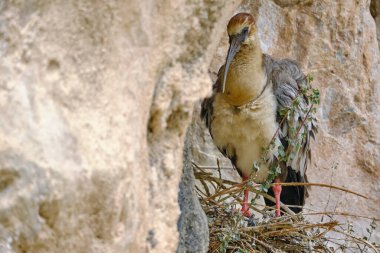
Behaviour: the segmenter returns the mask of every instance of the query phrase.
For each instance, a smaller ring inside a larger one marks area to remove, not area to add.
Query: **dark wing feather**
[[[280,126],[280,139],[288,158],[285,164],[281,166],[287,175],[285,181],[292,181],[292,178],[297,180],[297,182],[306,182],[306,170],[311,158],[310,145],[310,138],[315,136],[317,130],[316,117],[310,109],[310,103],[307,97],[300,91],[310,88],[305,76],[296,62],[288,59],[276,60],[269,56],[265,56],[265,61],[268,78],[273,83],[273,89],[277,102],[277,120]],[[299,194],[300,205],[303,205],[305,196],[307,196],[307,192],[305,187],[294,187],[298,189],[288,189],[291,190],[296,190]],[[285,116],[280,113],[289,108],[292,108]]]
[[[213,112],[213,103],[216,93],[221,91],[222,83],[222,76],[224,72],[224,65],[219,69],[218,73],[217,78],[213,86],[212,94],[211,96],[206,98],[202,101],[201,110],[201,119],[205,121],[206,125],[209,130],[211,135],[211,120]]]

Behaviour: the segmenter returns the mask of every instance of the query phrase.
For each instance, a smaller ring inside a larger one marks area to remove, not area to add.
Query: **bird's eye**
[[[247,34],[249,29],[248,27],[244,27],[242,31],[243,34]]]

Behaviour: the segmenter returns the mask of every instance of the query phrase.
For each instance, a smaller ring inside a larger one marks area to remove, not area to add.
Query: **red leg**
[[[251,217],[252,216],[250,210],[249,212],[248,200],[249,194],[249,190],[247,189],[244,190],[244,195],[242,209],[241,211],[243,215],[247,217]],[[244,183],[248,178],[249,177],[243,176],[242,179]]]
[[[273,191],[275,196],[276,212],[276,217],[280,217],[281,216],[280,207],[280,197],[282,189],[282,186],[280,185],[274,185],[273,187]],[[281,181],[279,177],[274,180],[275,183],[281,183]]]

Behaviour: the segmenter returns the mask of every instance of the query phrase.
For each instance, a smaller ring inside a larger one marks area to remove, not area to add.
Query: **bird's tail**
[[[302,211],[302,207],[304,206],[306,197],[308,196],[307,186],[283,186],[280,199],[283,204],[294,206],[300,206],[298,207],[289,207],[293,212],[298,213]],[[301,176],[300,172],[295,171],[288,166],[288,170],[287,177],[285,182],[303,182],[301,183],[307,182],[307,178]],[[265,199],[266,206],[275,206],[275,203],[269,200]],[[271,187],[268,191],[268,194],[274,197],[273,189]]]

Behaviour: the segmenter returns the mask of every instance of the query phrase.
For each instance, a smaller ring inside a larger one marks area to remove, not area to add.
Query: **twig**
[[[312,213],[303,213],[303,215],[330,215],[347,216],[359,218],[368,219],[378,221],[380,221],[380,218],[377,218],[365,216],[353,214],[345,212],[316,212]]]
[[[370,199],[368,197],[363,195],[344,188],[332,185],[325,184],[321,183],[309,183],[311,182],[305,183],[297,183],[293,182],[295,183],[273,183],[272,185],[292,186],[314,186],[325,187],[339,190],[356,195],[366,199]]]
[[[265,198],[273,202],[275,202],[275,198],[266,193],[256,189],[253,187],[249,187],[249,190],[257,194],[261,195]],[[291,215],[295,215],[295,213],[287,207],[288,206],[283,204],[283,203],[280,203],[282,209],[283,209],[288,213]]]
[[[307,120],[308,116],[312,109],[314,105],[315,104],[312,104],[306,114],[305,117],[302,122],[300,127],[297,132],[295,136],[297,138],[298,135],[301,129],[304,125],[305,121]]]
[[[344,231],[336,230],[338,229],[333,229],[334,232],[340,233],[345,235],[361,243],[363,243],[374,250],[375,253],[379,253],[377,249],[372,245],[374,244],[367,242],[369,241],[363,240],[365,239],[358,238]]]
[[[272,252],[283,252],[283,251],[276,249],[274,249],[269,245],[264,242],[245,233],[242,233],[242,235],[244,235],[248,237],[256,242],[260,244],[271,251]]]

